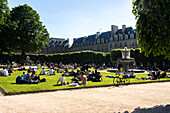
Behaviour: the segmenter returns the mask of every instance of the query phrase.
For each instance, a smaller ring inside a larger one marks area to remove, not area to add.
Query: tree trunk
[[[25,58],[25,52],[26,51],[22,50],[21,57],[22,58],[21,61],[21,65],[24,66]]]

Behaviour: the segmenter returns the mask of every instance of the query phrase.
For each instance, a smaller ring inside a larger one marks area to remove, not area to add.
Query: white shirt
[[[8,76],[8,72],[5,68],[4,70],[2,70],[4,76]]]
[[[54,74],[54,70],[52,69],[50,69],[50,75]]]
[[[57,84],[60,80],[61,84],[66,84],[67,82],[66,83],[66,78],[64,77],[60,77],[57,82]]]
[[[41,73],[44,74],[45,74],[45,69],[42,69]]]

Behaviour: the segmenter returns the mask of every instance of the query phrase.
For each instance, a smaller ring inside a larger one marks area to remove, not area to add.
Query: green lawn
[[[55,75],[40,75],[40,79],[45,78],[47,79],[47,82],[43,82],[38,84],[15,84],[16,80],[15,82],[17,76],[22,75],[23,71],[13,71],[15,72],[11,74],[11,76],[6,77],[0,76],[0,87],[6,91],[6,93],[16,93],[21,92],[32,91],[49,90],[61,89],[68,88],[74,88],[72,85],[72,87],[68,85],[60,86],[55,86],[55,85],[57,82],[62,73],[58,73]],[[108,78],[104,76],[109,75],[115,76],[115,73],[111,73],[101,72],[101,73],[103,76],[103,82],[94,82],[88,81],[87,86],[102,85],[113,84],[113,78]],[[159,80],[142,80],[132,79],[129,81],[134,82],[155,81],[170,80],[170,78],[163,78]],[[147,77],[147,75],[145,74],[136,74],[138,78],[139,77]],[[73,77],[66,77],[67,81],[70,82]],[[41,70],[40,69],[39,72],[36,73],[39,74]],[[82,85],[80,85],[80,87],[85,87]],[[90,69],[93,70],[95,69]]]

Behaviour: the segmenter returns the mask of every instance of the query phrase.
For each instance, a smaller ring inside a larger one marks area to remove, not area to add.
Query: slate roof
[[[87,37],[85,37],[77,38],[76,41],[73,42],[73,47],[76,43],[80,44],[88,41],[91,42],[96,42],[98,38],[99,39],[102,39],[110,41],[111,33],[111,31],[105,31],[107,32],[102,32],[97,38],[96,34],[90,35]],[[129,38],[130,36],[130,34],[133,33],[134,34],[134,38],[136,38],[136,30],[135,30],[131,27],[126,27],[124,32],[122,32],[122,29],[118,29],[118,32],[117,30],[116,35],[118,35],[118,39],[119,37],[118,33],[119,34],[123,34],[123,40],[126,34],[127,34]],[[113,37],[114,39],[114,34]]]
[[[49,43],[46,47],[61,47],[59,46],[67,47],[68,46],[69,48],[69,40],[65,40],[64,38],[52,38],[54,37],[50,38]]]

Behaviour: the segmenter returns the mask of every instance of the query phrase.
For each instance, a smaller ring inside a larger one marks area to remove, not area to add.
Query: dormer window
[[[123,35],[121,33],[119,36],[120,41],[121,40],[123,40]]]
[[[119,40],[118,39],[117,35],[115,35],[114,38],[115,41]]]
[[[110,36],[110,42],[114,41],[113,40],[112,36],[111,38]]]
[[[104,43],[104,39],[102,37],[101,42],[102,43]]]
[[[125,35],[125,39],[127,40],[128,39],[128,35]]]
[[[99,44],[100,43],[100,39],[97,39],[97,43]]]

